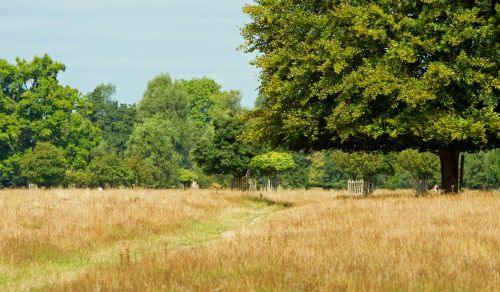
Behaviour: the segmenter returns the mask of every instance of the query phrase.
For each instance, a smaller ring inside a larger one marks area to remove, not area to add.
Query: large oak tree
[[[500,141],[499,91],[500,87],[499,71],[500,5],[491,0],[476,1],[428,0],[424,1],[400,0],[358,1],[318,0],[257,0],[243,9],[252,19],[242,30],[246,51],[258,54],[253,63],[261,69],[261,99],[255,113],[254,128],[246,134],[247,138],[296,149],[382,150],[386,151],[412,148],[438,152],[441,160],[442,183],[447,192],[455,192],[458,186],[458,160],[460,152],[499,147]]]

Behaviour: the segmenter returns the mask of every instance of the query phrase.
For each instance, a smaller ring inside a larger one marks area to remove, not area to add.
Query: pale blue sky
[[[236,49],[243,41],[239,30],[248,19],[242,12],[242,6],[252,0],[79,0],[0,0],[0,58],[13,62],[16,56],[27,59],[46,53],[67,66],[66,72],[61,75],[61,81],[86,93],[101,83],[113,83],[117,88],[117,99],[121,102],[137,102],[142,96],[148,81],[161,72],[169,73],[175,79],[207,76],[214,79],[226,89],[240,90],[243,95],[243,105],[252,107],[257,94],[258,80],[258,70],[248,63],[252,57]]]

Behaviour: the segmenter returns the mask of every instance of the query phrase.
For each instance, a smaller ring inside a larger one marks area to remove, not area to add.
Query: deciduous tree
[[[65,66],[58,62],[53,61],[48,55],[41,57],[36,57],[30,62],[17,58],[15,64],[11,64],[4,60],[0,60],[0,184],[19,186],[25,184],[25,179],[19,176],[19,167],[23,156],[26,151],[33,150],[36,145],[41,142],[47,142],[63,150],[69,167],[77,169],[85,168],[89,158],[90,150],[98,144],[100,139],[99,130],[85,118],[91,109],[78,91],[68,86],[62,86],[57,79],[59,73],[65,70]]]
[[[63,182],[65,177],[66,161],[63,150],[47,142],[38,142],[33,151],[30,150],[26,153],[21,165],[22,174],[27,178],[29,183],[35,184],[39,186],[48,187],[58,186]]]
[[[473,151],[500,146],[499,92],[500,88],[498,53],[500,49],[500,5],[491,0],[477,1],[454,1],[432,0],[426,1],[394,0],[374,1],[256,0],[254,4],[245,6],[244,10],[252,19],[244,28],[245,50],[259,54],[253,63],[261,69],[261,107],[256,110],[254,128],[248,132],[247,139],[260,140],[295,149],[319,149],[338,148],[350,151],[363,150],[399,150],[410,148],[434,151],[440,155],[442,183],[447,192],[457,192],[458,160],[460,151]]]
[[[193,153],[195,160],[206,173],[216,175],[230,175],[234,177],[239,177],[244,176],[249,169],[250,160],[261,152],[260,148],[247,143],[242,142],[238,138],[243,132],[245,128],[245,121],[238,117],[231,117],[214,121],[214,133],[212,138],[200,139]]]
[[[403,151],[398,155],[397,160],[398,164],[415,180],[424,179],[428,179],[432,180],[437,178],[439,171],[439,158],[435,154],[427,152],[418,152],[417,150],[409,149]]]
[[[272,188],[270,180],[271,178],[275,178],[277,174],[290,170],[296,167],[296,165],[291,154],[289,153],[272,151],[264,154],[258,155],[252,158],[250,162],[250,168],[259,173],[264,174],[267,178],[267,182],[266,189],[269,190]]]
[[[393,167],[383,155],[378,153],[360,152],[350,153],[339,151],[332,151],[331,158],[349,178],[356,179],[364,179],[370,181],[377,175],[382,174],[393,174]]]
[[[135,157],[142,161],[138,168],[133,167],[133,169],[141,170],[141,173],[145,172],[148,176],[152,174],[153,180],[143,180],[139,173],[135,174],[138,185],[152,187],[169,187],[176,183],[177,172],[180,167],[181,155],[176,151],[175,146],[178,142],[179,136],[179,130],[168,120],[163,119],[159,117],[154,117],[143,120],[143,122],[137,125],[129,140],[126,156]],[[148,171],[144,172],[144,166],[151,168],[151,172]],[[153,185],[147,185],[147,183],[153,183]]]
[[[100,128],[102,134],[102,138],[113,151],[120,155],[124,153],[128,139],[132,132],[137,119],[137,109],[135,105],[119,104],[116,100],[112,99],[116,92],[115,86],[111,84],[100,84],[93,91],[88,94],[86,98],[92,105],[92,110],[89,115],[89,118],[95,126]]]

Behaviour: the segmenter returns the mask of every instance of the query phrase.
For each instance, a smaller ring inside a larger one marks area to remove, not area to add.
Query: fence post
[[[463,153],[461,154],[460,155],[460,172],[459,187],[458,191],[461,192],[464,186],[464,174],[465,154]]]

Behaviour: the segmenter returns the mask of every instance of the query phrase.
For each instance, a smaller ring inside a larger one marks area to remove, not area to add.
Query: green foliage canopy
[[[214,104],[213,98],[212,97],[220,92],[221,86],[211,79],[205,77],[205,78],[186,80],[181,80],[179,83],[186,93],[188,97],[189,109],[189,113],[192,120],[196,121],[197,126],[201,127],[212,120],[211,114],[210,112]]]
[[[393,167],[384,156],[377,153],[359,152],[350,153],[339,151],[333,151],[331,157],[336,165],[337,164],[348,177],[359,179],[368,179],[379,174],[393,174]]]
[[[211,174],[222,175],[243,176],[249,169],[250,160],[256,155],[262,152],[258,147],[242,142],[238,138],[243,132],[246,126],[245,121],[237,117],[224,119],[217,119],[214,123],[214,134],[212,139],[201,139],[194,149],[193,155],[195,160],[207,174]]]
[[[178,172],[188,171],[207,181],[207,177],[201,173],[200,166],[207,174],[227,174],[242,171],[241,159],[248,161],[255,153],[245,145],[235,143],[237,135],[241,133],[243,124],[239,122],[237,116],[241,110],[240,103],[241,97],[238,91],[221,91],[221,86],[211,79],[205,78],[186,80],[172,80],[168,74],[160,74],[150,81],[138,108],[138,122],[130,138],[127,151],[129,165],[133,169],[135,183],[142,184],[146,181],[153,182],[154,186],[169,186],[174,185],[178,182],[185,182],[182,175],[178,176]],[[144,171],[153,166],[154,172]],[[156,181],[161,181],[161,185],[157,185]],[[229,145],[227,141],[233,141]]]
[[[189,103],[188,96],[186,92],[179,82],[174,82],[168,74],[160,74],[148,82],[147,88],[142,99],[139,104],[139,119],[145,119],[157,116],[177,122],[178,121],[185,121],[189,112]]]
[[[439,158],[435,154],[427,152],[418,152],[417,150],[409,149],[403,151],[398,155],[397,160],[398,164],[415,180],[422,179],[436,179],[439,175],[439,171],[440,165]]]
[[[440,0],[418,1],[403,0],[369,1],[256,0],[254,4],[246,6],[244,10],[252,19],[243,29],[246,51],[259,53],[253,64],[261,69],[261,94],[260,107],[255,112],[256,121],[253,128],[247,134],[247,139],[266,141],[272,144],[300,149],[314,148],[318,149],[341,148],[349,150],[361,150],[417,148],[435,150],[454,148],[464,151],[500,146],[499,92],[500,88],[498,53],[500,49],[499,20],[500,5],[493,1],[444,1]]]
[[[124,161],[124,160],[119,157],[116,152],[107,149],[96,154],[89,164],[88,169],[88,184],[92,186],[110,187],[128,186],[131,176],[130,171]]]
[[[63,150],[47,142],[38,142],[33,151],[30,150],[26,153],[21,165],[22,174],[27,178],[29,183],[33,183],[39,186],[46,187],[58,186],[62,183],[65,177],[66,161]]]
[[[347,179],[346,174],[342,170],[339,165],[337,165],[332,157],[332,151],[319,151],[311,154],[310,156],[311,162],[311,166],[308,175],[310,185],[312,186],[328,188],[345,188]]]
[[[162,187],[174,185],[177,177],[178,168],[190,168],[192,164],[190,157],[190,151],[194,142],[194,124],[189,118],[189,100],[188,95],[183,86],[177,81],[172,80],[168,74],[160,74],[149,82],[143,97],[139,103],[138,112],[139,120],[130,138],[127,151],[128,155],[146,159],[147,165],[153,166],[154,187]]]
[[[482,151],[478,153],[465,155],[465,171],[464,178],[466,187],[475,189],[482,188],[493,188],[500,189],[500,149],[494,149],[496,150]]]
[[[296,167],[288,171],[287,171],[280,175],[281,182],[281,186],[288,188],[305,188],[309,187],[309,177],[308,175],[310,171],[311,167],[311,159],[307,155],[302,152],[292,152],[291,154],[296,166]]]
[[[32,149],[40,142],[47,142],[63,150],[69,168],[84,169],[89,161],[91,149],[99,143],[99,129],[93,125],[86,117],[91,107],[76,89],[60,85],[57,79],[58,74],[65,69],[64,64],[53,61],[48,55],[42,57],[36,57],[30,62],[17,58],[15,64],[10,64],[4,60],[0,60],[0,185],[14,185],[19,186],[27,183],[20,176],[19,167],[24,153]]]
[[[187,169],[180,169],[178,173],[178,179],[185,187],[189,187],[189,183],[198,180],[199,176],[193,170]]]
[[[134,125],[137,119],[137,109],[135,105],[119,104],[117,101],[113,100],[113,96],[116,92],[115,86],[111,84],[100,84],[92,92],[88,94],[86,98],[92,105],[92,110],[88,116],[91,122],[101,130],[102,134],[102,139],[115,152],[119,154],[123,154],[126,148],[127,141],[133,130]]]
[[[252,158],[250,162],[250,168],[257,171],[269,176],[281,172],[287,171],[292,169],[296,167],[296,165],[291,154],[289,153],[271,151],[264,154],[258,155]]]
[[[168,120],[163,119],[159,117],[153,117],[145,120],[141,123],[137,125],[129,140],[127,151],[127,156],[139,158],[139,163],[147,163],[147,165],[152,171],[153,180],[141,177],[136,178],[140,185],[144,185],[146,182],[153,183],[153,187],[170,187],[175,181],[182,156],[176,151],[175,146],[178,143],[179,135],[178,129]]]

